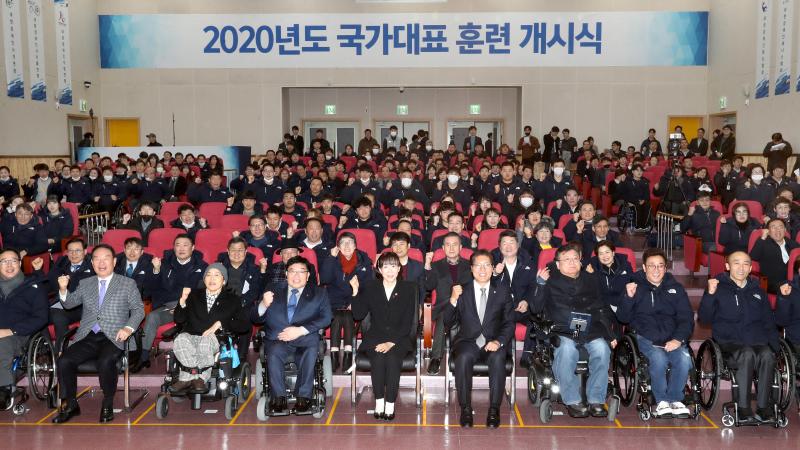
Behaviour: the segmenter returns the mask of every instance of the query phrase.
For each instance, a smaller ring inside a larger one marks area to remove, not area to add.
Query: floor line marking
[[[254,396],[255,394],[255,390],[251,390],[250,394],[243,404],[239,406],[238,410],[234,416],[227,425],[234,425],[236,421],[245,408]]]
[[[701,411],[701,415],[713,428],[718,429],[719,427],[716,423],[709,418],[705,413]]]
[[[155,408],[157,402],[153,402],[148,408],[133,421],[131,425],[134,426],[138,424],[149,412]]]
[[[426,426],[427,424],[427,412],[426,408],[427,404],[427,400],[423,398],[422,403],[422,426]]]
[[[43,422],[58,412],[58,408],[56,408],[51,411],[45,416],[35,423],[38,424],[43,424]],[[93,387],[89,386],[82,390],[76,397],[77,398],[84,394],[92,388]]]
[[[335,399],[328,417],[325,423],[326,426],[331,425],[331,422],[339,401],[343,389],[344,388],[340,387],[337,392]]]
[[[521,426],[525,426],[525,425],[520,412],[518,408],[516,401],[514,404],[514,411],[519,425]]]

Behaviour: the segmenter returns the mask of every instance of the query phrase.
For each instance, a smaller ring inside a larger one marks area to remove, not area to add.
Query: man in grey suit
[[[74,292],[68,293],[69,275],[64,275],[58,278],[59,291],[57,296],[66,309],[82,305],[83,309],[80,325],[72,343],[58,358],[57,370],[62,406],[52,423],[64,423],[81,413],[76,397],[78,367],[88,361],[96,359],[100,384],[104,394],[99,422],[104,423],[113,420],[113,401],[118,379],[117,362],[123,351],[125,342],[139,325],[144,317],[144,310],[141,296],[134,280],[114,273],[115,257],[113,248],[105,244],[100,244],[93,249],[91,256],[92,265],[96,275],[82,280]]]

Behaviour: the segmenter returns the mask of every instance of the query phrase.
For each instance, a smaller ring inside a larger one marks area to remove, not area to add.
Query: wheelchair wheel
[[[545,424],[549,423],[552,419],[553,413],[552,405],[550,399],[542,399],[539,408],[539,416],[541,423]]]
[[[528,393],[528,397],[531,403],[535,407],[539,407],[541,403],[542,390],[541,379],[538,375],[536,365],[535,363],[531,365],[528,371],[528,384],[527,389]]]
[[[333,386],[333,380],[332,363],[330,355],[326,354],[323,358],[322,367],[324,379],[324,390],[327,397],[332,397],[334,389]]]
[[[652,416],[652,415],[649,409],[641,409],[639,412],[639,416],[642,421],[646,422],[650,420]]]
[[[258,402],[256,411],[257,417],[259,421],[267,421],[269,418],[267,412],[269,405],[269,400],[268,396],[260,396]]]
[[[266,376],[265,375],[260,355],[256,362],[255,371],[255,396],[261,398],[263,390],[262,376]]]
[[[619,342],[613,353],[613,362],[612,377],[614,386],[620,398],[620,401],[623,406],[628,407],[633,403],[639,383],[639,376],[638,372],[639,360],[635,345],[631,336],[625,335]]]
[[[775,376],[778,388],[777,405],[779,411],[787,411],[795,394],[795,371],[796,363],[791,346],[784,339],[780,339],[780,350],[776,356]]]
[[[48,399],[48,396],[54,385],[55,379],[55,354],[49,339],[40,333],[37,333],[32,339],[28,346],[27,363],[28,363],[27,372],[30,394],[39,400],[44,401]]]
[[[249,362],[244,362],[240,368],[240,378],[238,387],[239,401],[242,402],[246,401],[250,394],[251,390],[251,377],[252,371]]]
[[[159,395],[157,399],[155,409],[156,417],[159,419],[163,419],[167,417],[169,410],[169,400],[167,395]]]
[[[698,351],[696,363],[698,383],[699,383],[699,402],[703,409],[708,411],[714,407],[719,393],[723,362],[721,352],[717,344],[710,340],[706,340],[701,345]]]
[[[225,398],[224,415],[227,420],[232,420],[236,413],[238,404],[236,395],[231,395]]]
[[[315,391],[315,399],[317,403],[317,406],[315,410],[312,414],[312,417],[316,419],[320,419],[324,416],[326,408],[326,391],[322,388],[316,388]]]
[[[12,413],[16,416],[20,416],[26,413],[27,409],[23,403],[17,403],[19,404],[15,404],[12,408]]]

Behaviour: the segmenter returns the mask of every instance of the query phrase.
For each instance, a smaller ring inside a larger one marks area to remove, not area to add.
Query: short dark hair
[[[179,206],[178,211],[177,211],[179,215],[188,210],[188,211],[195,212],[195,208],[191,205],[187,204],[181,204],[183,205]]]
[[[667,259],[666,255],[662,249],[656,248],[648,248],[644,250],[642,258],[642,265],[646,264],[647,260],[652,257],[661,257],[666,264]]]
[[[246,240],[240,236],[235,236],[237,237],[233,237],[228,241],[227,246],[229,249],[232,245],[237,244],[243,244],[246,249],[248,245]]]
[[[173,241],[173,245],[180,239],[188,239],[193,246],[194,244],[194,240],[189,234],[185,233],[181,233],[176,236],[175,237]]]
[[[599,253],[599,249],[602,247],[606,247],[610,248],[612,252],[616,252],[616,247],[614,243],[612,241],[608,240],[603,240],[596,243],[594,250],[595,250],[595,254]]]
[[[125,239],[123,248],[124,247],[126,247],[131,244],[135,244],[141,247],[145,247],[144,246],[142,239],[138,237],[130,237],[126,239]]]
[[[482,249],[478,249],[471,255],[470,260],[470,265],[474,265],[475,261],[478,257],[488,257],[492,266],[494,263],[492,254],[488,250]]]
[[[559,261],[561,256],[566,253],[570,251],[575,251],[579,256],[582,256],[582,249],[580,244],[576,242],[569,242],[562,246],[557,249],[555,255],[554,260]]]
[[[87,244],[85,240],[81,237],[71,237],[67,242],[65,246],[65,248],[74,243],[80,243],[83,249],[86,250],[87,248]],[[112,248],[112,253],[114,253],[113,250]]]
[[[113,258],[116,254],[114,250],[109,244],[101,243],[94,247],[91,253],[91,255],[93,258],[98,251],[104,249],[108,250],[111,254]]]
[[[391,235],[389,244],[390,246],[394,244],[396,242],[401,241],[406,242],[409,246],[411,243],[411,239],[409,235],[407,233],[397,231],[399,232],[395,232]]]
[[[498,239],[498,245],[499,245],[503,238],[510,237],[514,239],[514,240],[518,242],[516,231],[512,230],[504,230],[499,234]]]
[[[296,264],[300,264],[304,266],[309,273],[313,270],[313,266],[307,259],[302,256],[297,255],[291,258],[286,262],[285,267],[287,271],[292,266]]]

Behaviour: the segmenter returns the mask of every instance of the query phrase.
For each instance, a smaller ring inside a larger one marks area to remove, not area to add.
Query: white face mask
[[[431,151],[433,148],[433,146],[431,145],[426,145],[426,147],[425,147],[427,151]]]
[[[164,172],[164,168],[162,167],[157,167],[156,170],[157,173],[162,173]]]
[[[370,178],[361,178],[360,181],[365,185],[369,184],[370,180]]]
[[[448,183],[454,185],[458,183],[460,176],[455,174],[451,174],[447,176]]]
[[[372,156],[369,154],[365,154],[365,158],[368,162],[369,161],[372,159]]]
[[[758,183],[760,183],[763,179],[763,175],[761,174],[752,174],[751,179],[752,177],[753,182]]]
[[[80,176],[76,176],[78,177],[70,177],[73,179],[71,180],[78,181],[80,180]]]
[[[373,148],[372,151],[372,153],[376,155],[380,153],[380,149],[378,148]]]
[[[10,178],[8,177],[0,177],[0,182],[6,183],[5,182],[9,181]]]
[[[525,208],[529,208],[533,203],[533,198],[529,197],[522,197],[520,200],[520,204]]]
[[[393,138],[397,136],[397,132],[393,132],[395,131],[391,132],[390,133],[391,137]]]
[[[105,182],[111,182],[113,180],[113,176],[108,175],[103,177]]]
[[[401,178],[401,183],[402,187],[407,188],[409,188],[412,184],[412,178]]]
[[[96,180],[97,178],[98,177],[94,175],[90,175],[89,178],[91,180]]]
[[[198,162],[198,166],[202,168],[203,167],[205,166],[205,162]]]
[[[563,174],[565,169],[562,167],[556,167],[552,169],[555,176],[559,177]]]
[[[265,175],[264,180],[267,184],[271,184],[273,181],[274,180],[274,176],[272,177],[266,177]]]
[[[326,160],[330,160],[332,159],[332,155],[326,155],[325,158]]]

